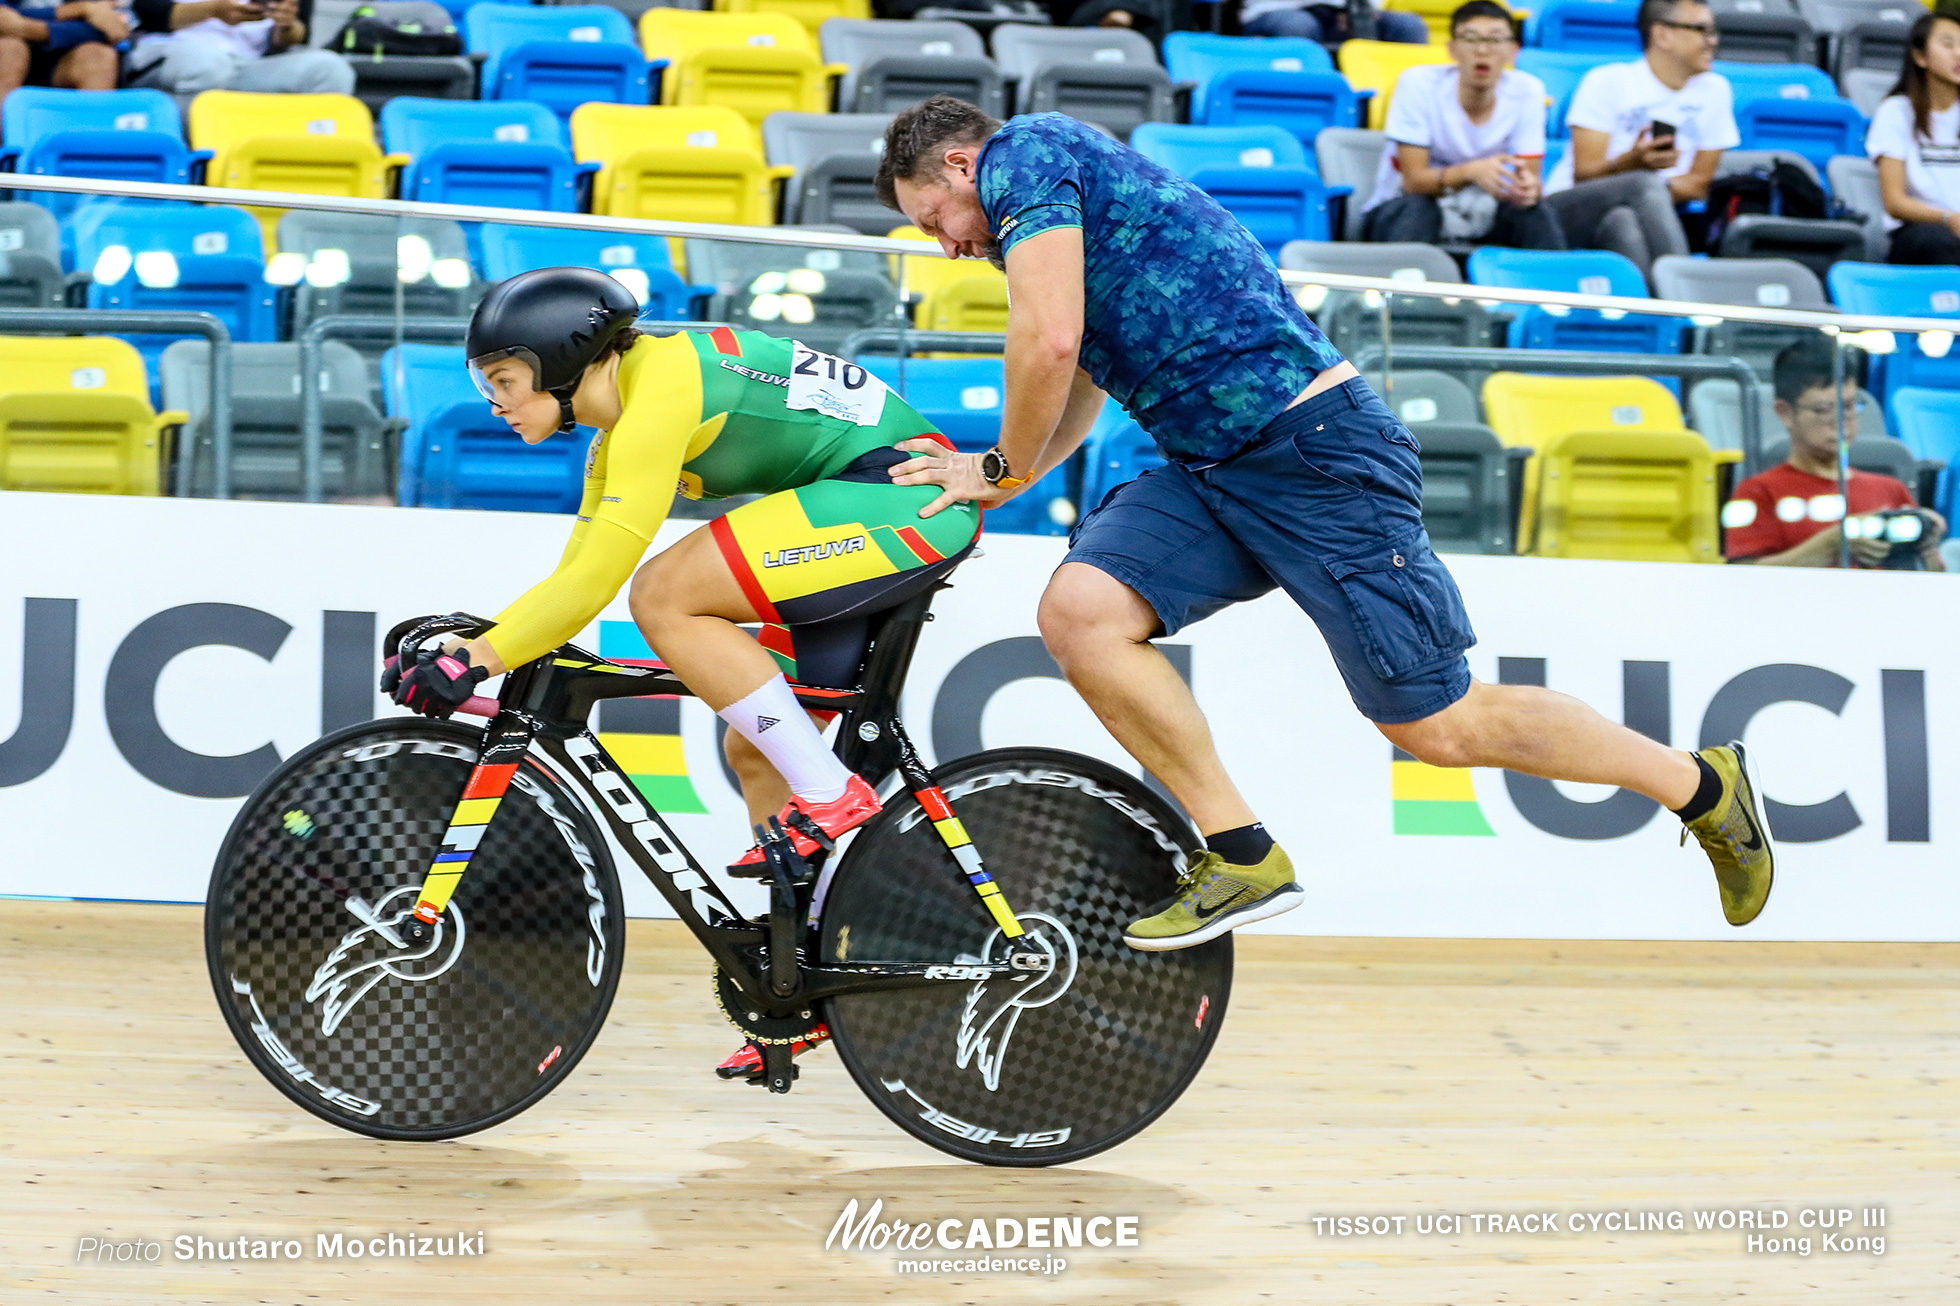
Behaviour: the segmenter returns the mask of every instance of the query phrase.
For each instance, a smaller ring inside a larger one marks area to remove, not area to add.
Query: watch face
[[[1004,478],[1008,471],[1004,458],[996,451],[990,449],[983,457],[981,468],[983,476],[988,482],[997,484]]]

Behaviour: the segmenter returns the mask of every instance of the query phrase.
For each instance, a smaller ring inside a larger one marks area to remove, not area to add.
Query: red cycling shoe
[[[778,817],[790,836],[794,850],[806,859],[819,851],[819,844],[790,825],[792,816],[800,812],[809,818],[828,836],[835,839],[865,822],[882,810],[882,804],[869,784],[860,776],[853,774],[843,795],[831,802],[817,803],[793,797]],[[758,843],[729,867],[732,873],[741,874],[748,868],[760,866],[766,859]]]
[[[739,1050],[716,1067],[715,1074],[724,1079],[758,1080],[764,1071],[760,1045],[750,1040]],[[827,1026],[818,1024],[807,1039],[793,1041],[791,1047],[793,1060],[831,1037]]]

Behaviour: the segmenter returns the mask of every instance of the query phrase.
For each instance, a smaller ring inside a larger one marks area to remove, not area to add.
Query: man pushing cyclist
[[[1758,916],[1772,887],[1773,859],[1739,743],[1685,753],[1606,720],[1578,700],[1542,688],[1485,684],[1471,677],[1464,654],[1475,639],[1457,587],[1423,530],[1417,441],[1293,301],[1270,258],[1238,221],[1201,190],[1085,124],[1052,112],[1000,122],[954,97],[936,96],[899,114],[889,126],[877,180],[880,197],[954,257],[986,257],[1005,269],[1009,294],[1004,420],[997,449],[974,456],[915,440],[893,480],[943,488],[921,520],[969,503],[994,506],[1065,461],[1083,441],[1106,392],[1123,404],[1170,460],[1089,505],[1039,605],[1040,632],[1064,673],[1116,739],[1179,799],[1208,844],[1163,909],[1128,926],[1126,941],[1146,951],[1188,947],[1301,902],[1292,866],[1226,775],[1193,694],[1151,640],[1279,586],[1317,623],[1356,705],[1395,746],[1432,765],[1501,767],[1540,777],[1626,786],[1675,810],[1712,860],[1726,920],[1740,926]]]

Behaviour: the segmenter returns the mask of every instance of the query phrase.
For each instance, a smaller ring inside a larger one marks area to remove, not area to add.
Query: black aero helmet
[[[633,294],[614,278],[586,267],[554,267],[523,272],[496,285],[475,309],[468,331],[465,350],[472,379],[485,398],[495,398],[482,369],[502,359],[513,358],[529,364],[536,389],[559,398],[563,420],[560,431],[572,430],[571,397],[585,369],[599,356],[609,341],[638,318],[639,306]]]

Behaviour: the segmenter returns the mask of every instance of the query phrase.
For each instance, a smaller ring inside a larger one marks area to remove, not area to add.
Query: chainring
[[[784,1044],[807,1039],[824,1021],[815,1004],[785,1016],[775,1016],[757,1010],[758,1004],[742,993],[727,974],[717,964],[712,970],[717,1006],[731,1025],[755,1042],[767,1044]]]

